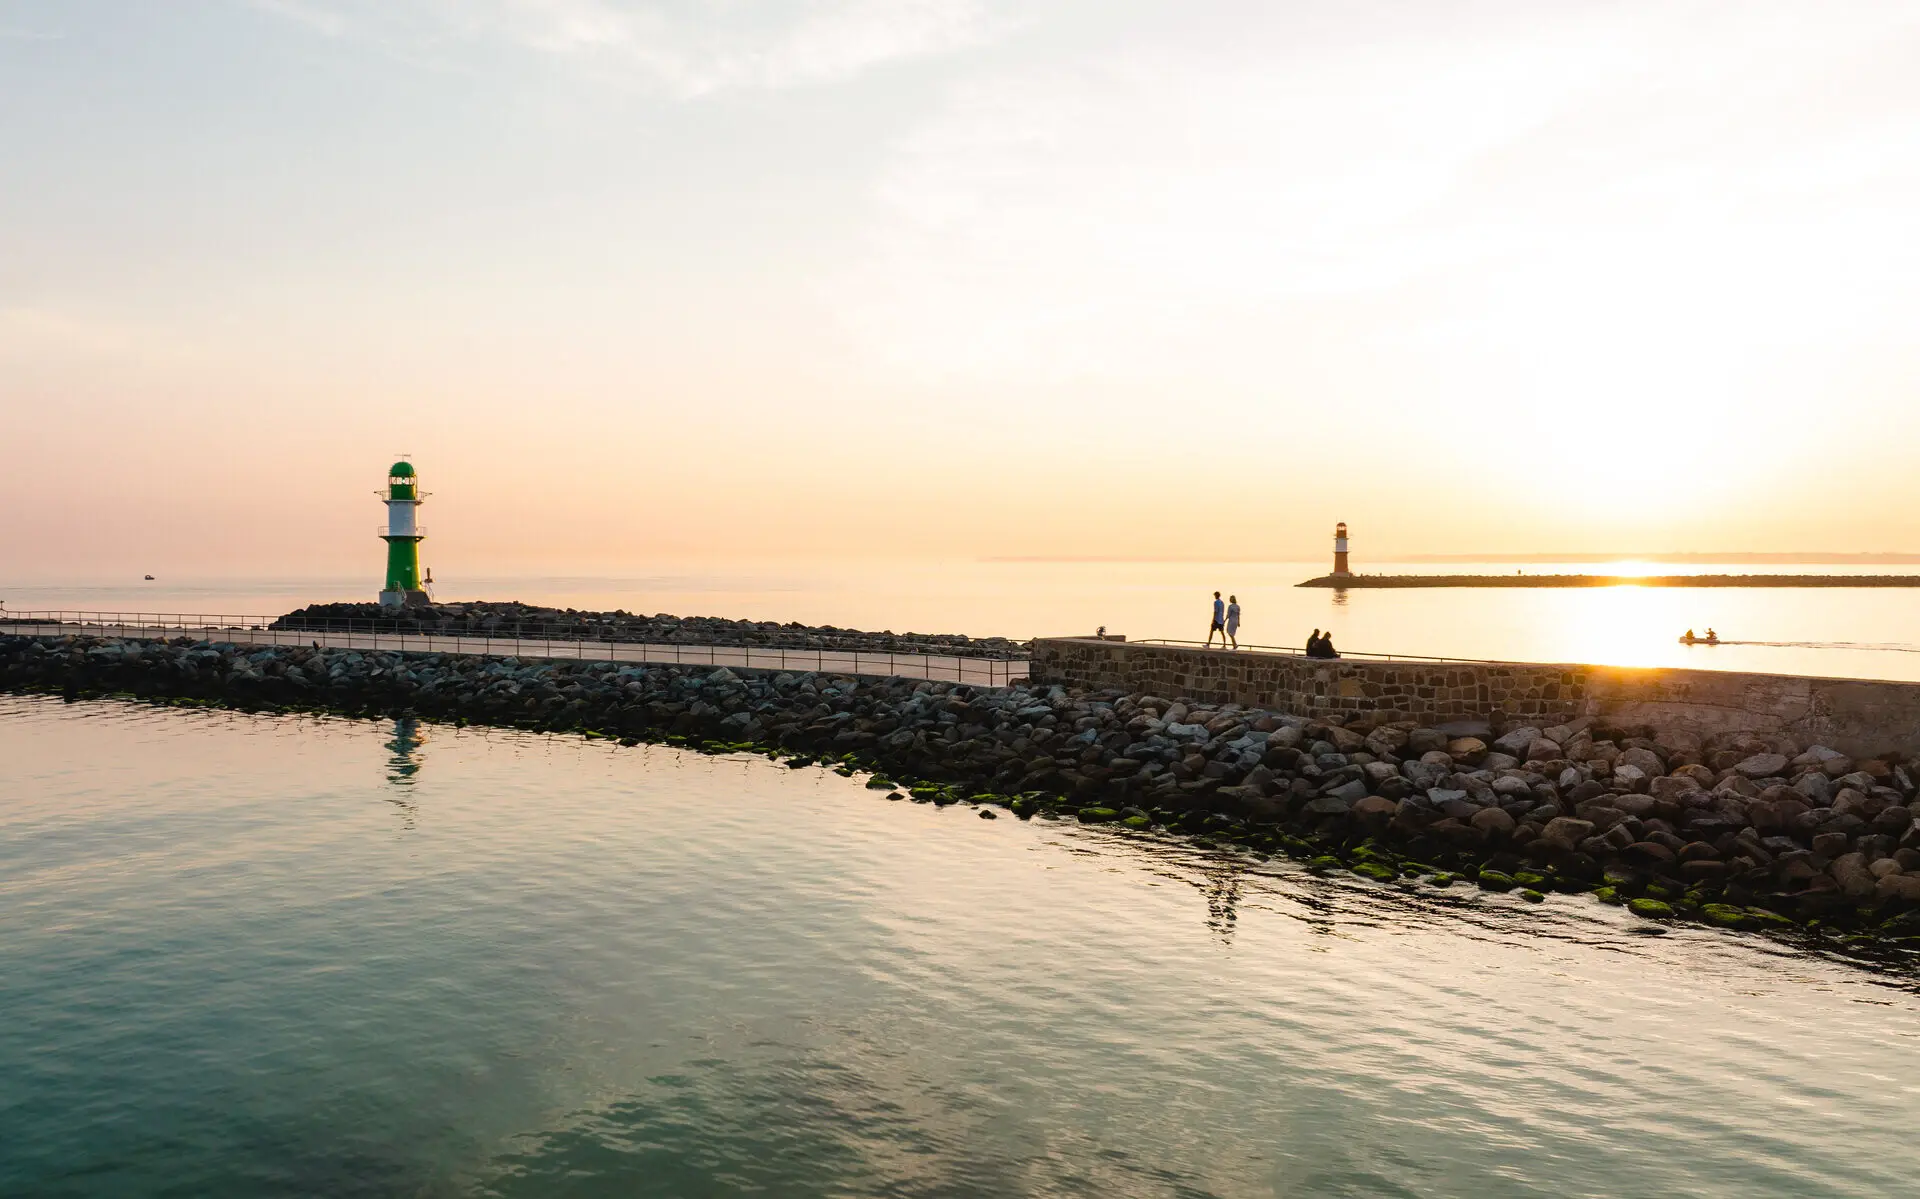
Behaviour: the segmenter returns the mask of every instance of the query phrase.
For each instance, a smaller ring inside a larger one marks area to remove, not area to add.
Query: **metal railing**
[[[153,639],[187,636],[196,640],[244,645],[311,645],[333,648],[705,666],[909,678],[1003,687],[1027,678],[1029,663],[1023,660],[970,657],[941,646],[880,650],[658,642],[569,634],[565,627],[516,625],[512,631],[456,632],[378,628],[388,620],[326,620],[292,628],[273,628],[279,617],[252,615],[100,612],[59,610],[0,610],[0,633],[41,636],[76,634]]]
[[[1255,652],[1285,655],[1304,658],[1308,657],[1302,646],[1273,646],[1242,643],[1237,647],[1188,640],[1153,638],[1139,640],[1131,643],[1217,649],[1224,652]],[[1334,661],[1352,659],[1375,661],[1399,661],[1467,664],[1485,664],[1487,660],[1421,655],[1347,651],[1342,650],[1336,658],[1315,660]]]

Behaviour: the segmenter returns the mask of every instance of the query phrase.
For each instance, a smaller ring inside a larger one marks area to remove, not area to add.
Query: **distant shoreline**
[[[1657,587],[1824,588],[1920,587],[1920,575],[1807,575],[1717,574],[1646,576],[1517,573],[1512,575],[1379,575],[1323,576],[1303,581],[1295,586],[1340,589],[1413,588],[1590,588],[1624,586]]]

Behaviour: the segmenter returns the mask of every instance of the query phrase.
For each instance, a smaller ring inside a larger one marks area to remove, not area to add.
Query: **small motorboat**
[[[156,577],[150,574],[143,575],[145,581],[154,581],[155,578]]]

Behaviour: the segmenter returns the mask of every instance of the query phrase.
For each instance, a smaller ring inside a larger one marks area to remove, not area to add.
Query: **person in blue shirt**
[[[1206,647],[1211,647],[1215,634],[1219,634],[1224,648],[1227,641],[1225,629],[1226,615],[1226,606],[1219,591],[1215,591],[1213,595],[1212,618],[1211,626],[1206,642]]]

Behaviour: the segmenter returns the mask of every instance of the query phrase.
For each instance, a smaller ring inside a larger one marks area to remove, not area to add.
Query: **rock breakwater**
[[[998,637],[976,638],[968,635],[873,632],[835,627],[703,617],[645,616],[622,611],[596,612],[533,606],[515,602],[473,602],[439,604],[395,610],[373,603],[334,603],[309,605],[278,618],[271,627],[286,630],[341,630],[502,638],[567,639],[895,653],[936,653],[1001,660],[1025,657],[1027,644]]]
[[[1302,860],[1313,870],[1342,870],[1399,887],[1470,885],[1539,900],[1547,891],[1588,892],[1654,921],[1691,919],[1741,929],[1800,925],[1822,934],[1920,939],[1920,829],[1913,768],[1897,757],[1854,759],[1820,746],[1744,734],[1703,738],[1582,720],[1480,731],[1396,722],[1367,725],[1142,694],[1078,691],[1059,685],[990,689],[913,680],[625,664],[87,637],[0,636],[0,684],[11,690],[137,696],[256,709],[406,715],[634,740],[666,740],[712,751],[753,751],[875,775],[871,785],[934,803],[971,802],[1024,817],[1066,818]]]

